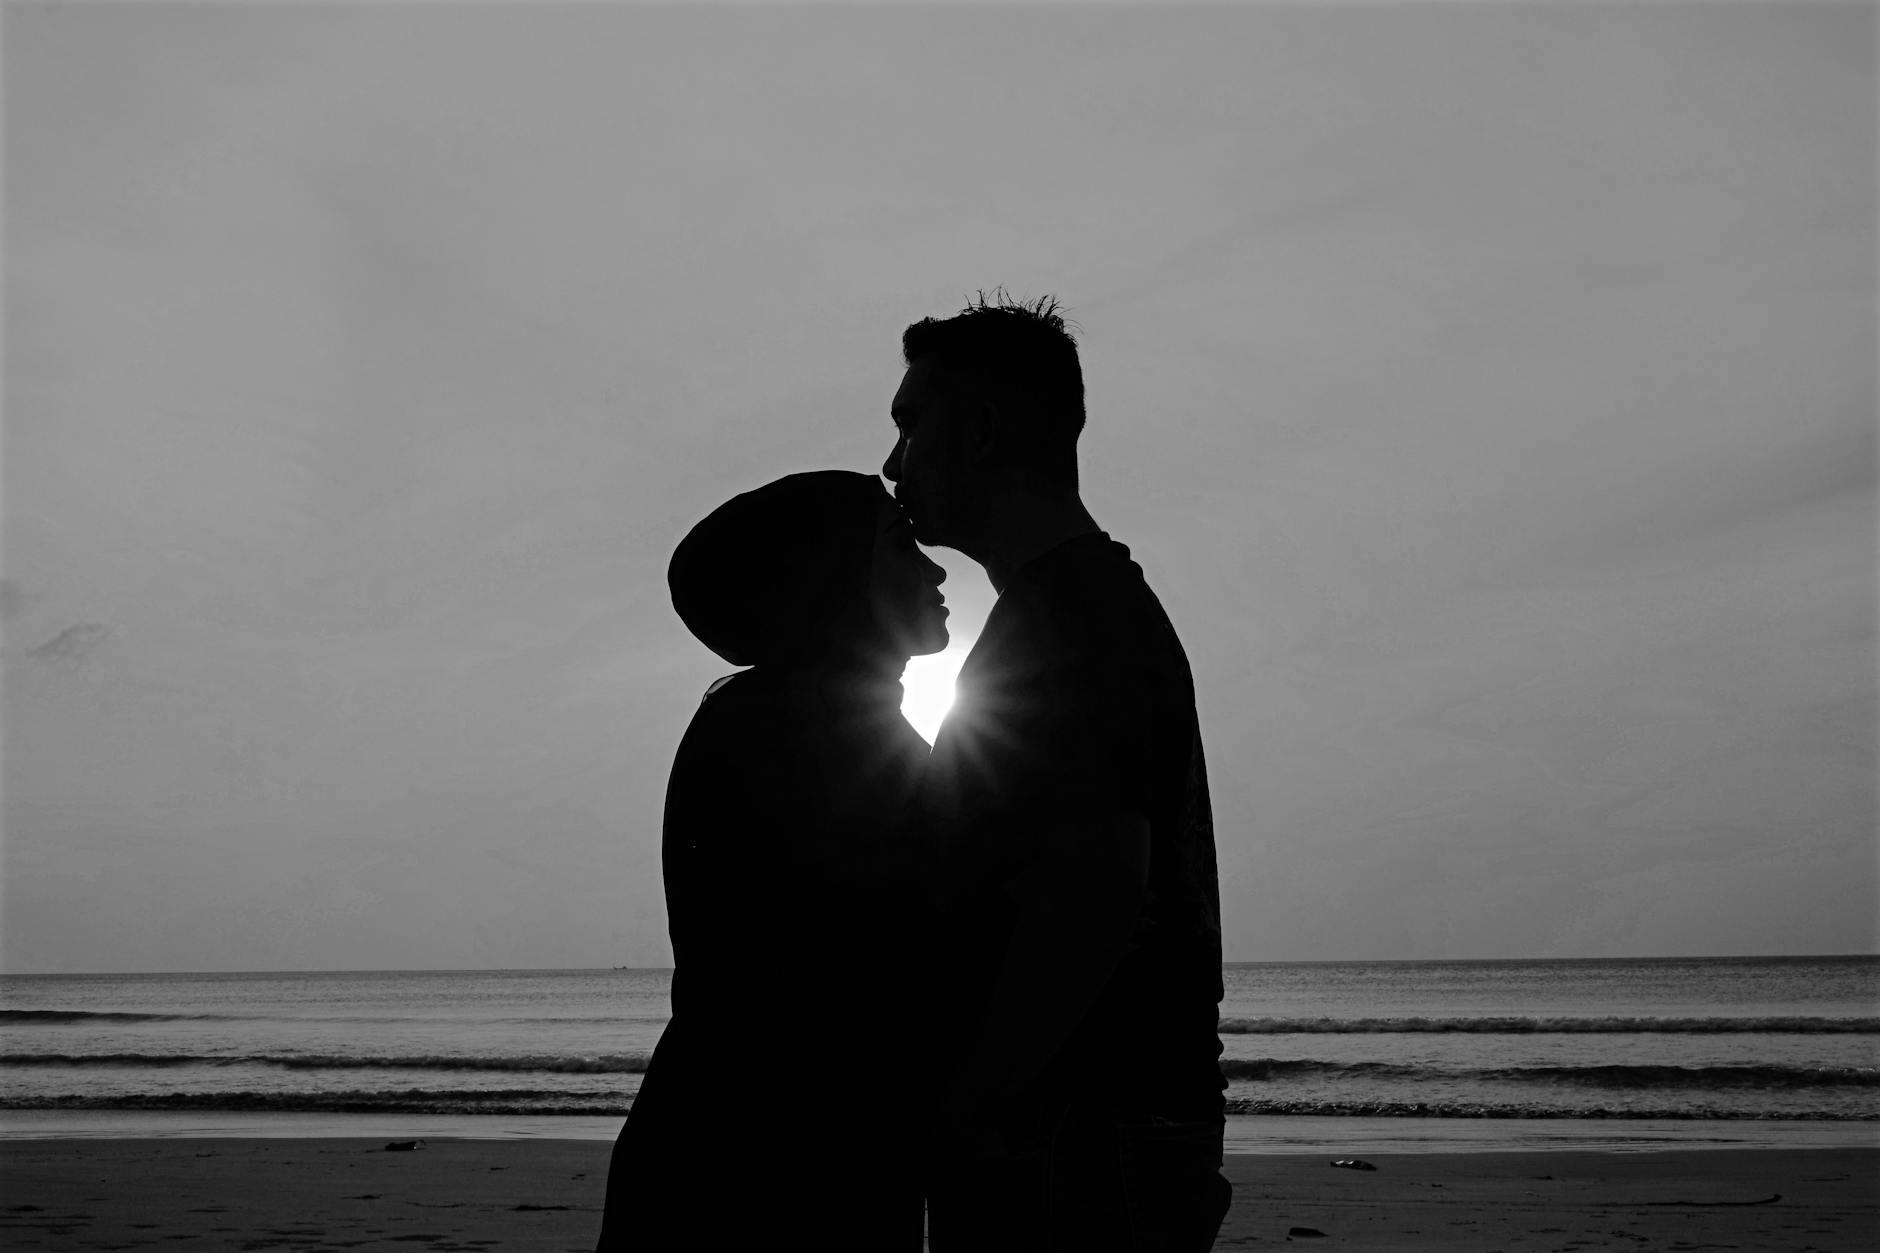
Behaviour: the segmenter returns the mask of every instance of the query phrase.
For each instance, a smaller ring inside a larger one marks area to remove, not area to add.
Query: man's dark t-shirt
[[[955,1049],[969,1038],[1005,955],[1028,880],[1052,874],[1055,859],[1077,855],[1076,842],[1120,813],[1148,819],[1150,856],[1145,900],[1126,954],[1090,1011],[1025,1095],[1030,1099],[1087,1102],[1170,1115],[1209,1117],[1222,1110],[1218,1005],[1222,996],[1219,891],[1208,789],[1189,663],[1166,614],[1124,546],[1097,532],[1065,542],[1022,568],[1001,596],[958,678],[956,703],[936,739],[925,794],[937,837],[939,909],[950,925],[937,936],[943,1042]]]

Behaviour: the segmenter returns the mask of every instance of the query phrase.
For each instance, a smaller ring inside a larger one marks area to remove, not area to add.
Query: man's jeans
[[[1231,1201],[1231,1185],[1220,1175],[1224,1122],[1218,1118],[1191,1121],[1081,1105],[1041,1105],[1025,1109],[1005,1127],[1006,1157],[979,1163],[934,1185],[928,1207],[931,1250],[942,1253],[1207,1253]]]

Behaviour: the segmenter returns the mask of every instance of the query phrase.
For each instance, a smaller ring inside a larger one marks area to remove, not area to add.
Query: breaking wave
[[[222,1015],[103,1011],[87,1011],[48,1009],[0,1009],[0,1025],[15,1024],[53,1024],[88,1022],[152,1022],[202,1020],[226,1017]]]
[[[1594,1119],[1680,1121],[1729,1121],[1733,1120],[1835,1122],[1880,1122],[1880,1113],[1788,1110],[1694,1109],[1687,1106],[1667,1107],[1550,1107],[1513,1103],[1442,1101],[1425,1103],[1354,1100],[1229,1099],[1225,1105],[1228,1114],[1272,1116],[1378,1117],[1493,1119]]]
[[[635,1074],[644,1072],[651,1058],[639,1053],[583,1057],[550,1055],[516,1056],[232,1054],[174,1054],[112,1053],[108,1054],[16,1053],[0,1055],[0,1066],[29,1067],[74,1067],[151,1068],[267,1066],[293,1070],[342,1070],[365,1069],[524,1072],[567,1074]]]
[[[1261,1059],[1223,1059],[1220,1066],[1227,1079],[1245,1081],[1280,1080],[1308,1076],[1330,1079],[1399,1079],[1409,1082],[1437,1079],[1556,1084],[1629,1089],[1651,1088],[1784,1089],[1823,1087],[1880,1087],[1880,1067],[1795,1066],[1776,1064],[1691,1066],[1604,1064],[1600,1065],[1479,1068],[1436,1067],[1376,1062],[1341,1063],[1303,1059]]]
[[[1223,1075],[1231,1081],[1280,1081],[1307,1077],[1325,1080],[1378,1080],[1412,1082],[1441,1079],[1633,1089],[1654,1088],[1880,1088],[1880,1066],[1812,1066],[1775,1064],[1667,1065],[1611,1064],[1477,1068],[1382,1062],[1340,1062],[1309,1059],[1227,1059],[1220,1062]],[[295,1071],[381,1070],[571,1075],[643,1074],[651,1061],[647,1054],[631,1053],[584,1056],[550,1055],[368,1055],[275,1053],[245,1054],[59,1053],[0,1053],[0,1067],[41,1067],[151,1069],[269,1067]]]
[[[1394,1033],[1561,1034],[1880,1034],[1880,1017],[1500,1017],[1232,1018],[1220,1020],[1219,1034],[1383,1034]]]
[[[354,1090],[317,1093],[289,1093],[258,1091],[141,1094],[61,1095],[29,1097],[0,1097],[0,1110],[205,1110],[316,1113],[362,1113],[624,1116],[633,1104],[631,1098],[525,1089],[502,1089],[465,1091],[410,1089],[395,1091]]]
[[[413,1089],[389,1091],[351,1090],[319,1093],[233,1092],[0,1097],[0,1110],[162,1110],[412,1114],[435,1115],[462,1114],[525,1116],[550,1115],[624,1117],[632,1106],[631,1096],[547,1091],[526,1088],[461,1091]],[[1689,1107],[1552,1107],[1529,1104],[1464,1101],[1421,1102],[1323,1099],[1255,1099],[1228,1099],[1226,1112],[1239,1115],[1505,1119],[1585,1119],[1699,1121],[1747,1119],[1759,1120],[1880,1122],[1880,1114],[1792,1110],[1693,1109]]]

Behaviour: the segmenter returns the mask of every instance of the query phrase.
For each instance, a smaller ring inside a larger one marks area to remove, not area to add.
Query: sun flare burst
[[[968,650],[951,644],[940,653],[910,658],[902,679],[904,696],[901,707],[904,716],[920,735],[931,744],[954,699],[954,683]]]

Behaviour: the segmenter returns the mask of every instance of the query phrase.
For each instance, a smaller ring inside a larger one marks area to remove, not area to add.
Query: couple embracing
[[[738,1229],[762,1233],[764,1245],[850,1251],[920,1250],[924,1223],[936,1253],[1025,1250],[1198,1253],[1211,1247],[1231,1194],[1220,1173],[1224,1084],[1218,1062],[1221,940],[1213,832],[1191,672],[1169,620],[1126,549],[1101,530],[1078,498],[1075,445],[1085,417],[1078,350],[1050,300],[1019,304],[999,295],[905,330],[906,373],[891,406],[897,439],[878,479],[842,470],[792,475],[728,501],[686,535],[668,570],[674,606],[698,639],[742,671],[712,686],[678,749],[664,811],[663,866],[675,960],[673,1012],[611,1159],[600,1253],[723,1249]],[[947,645],[942,570],[915,543],[955,548],[984,566],[999,598],[957,680],[957,698],[931,750],[899,713],[904,663]]]

